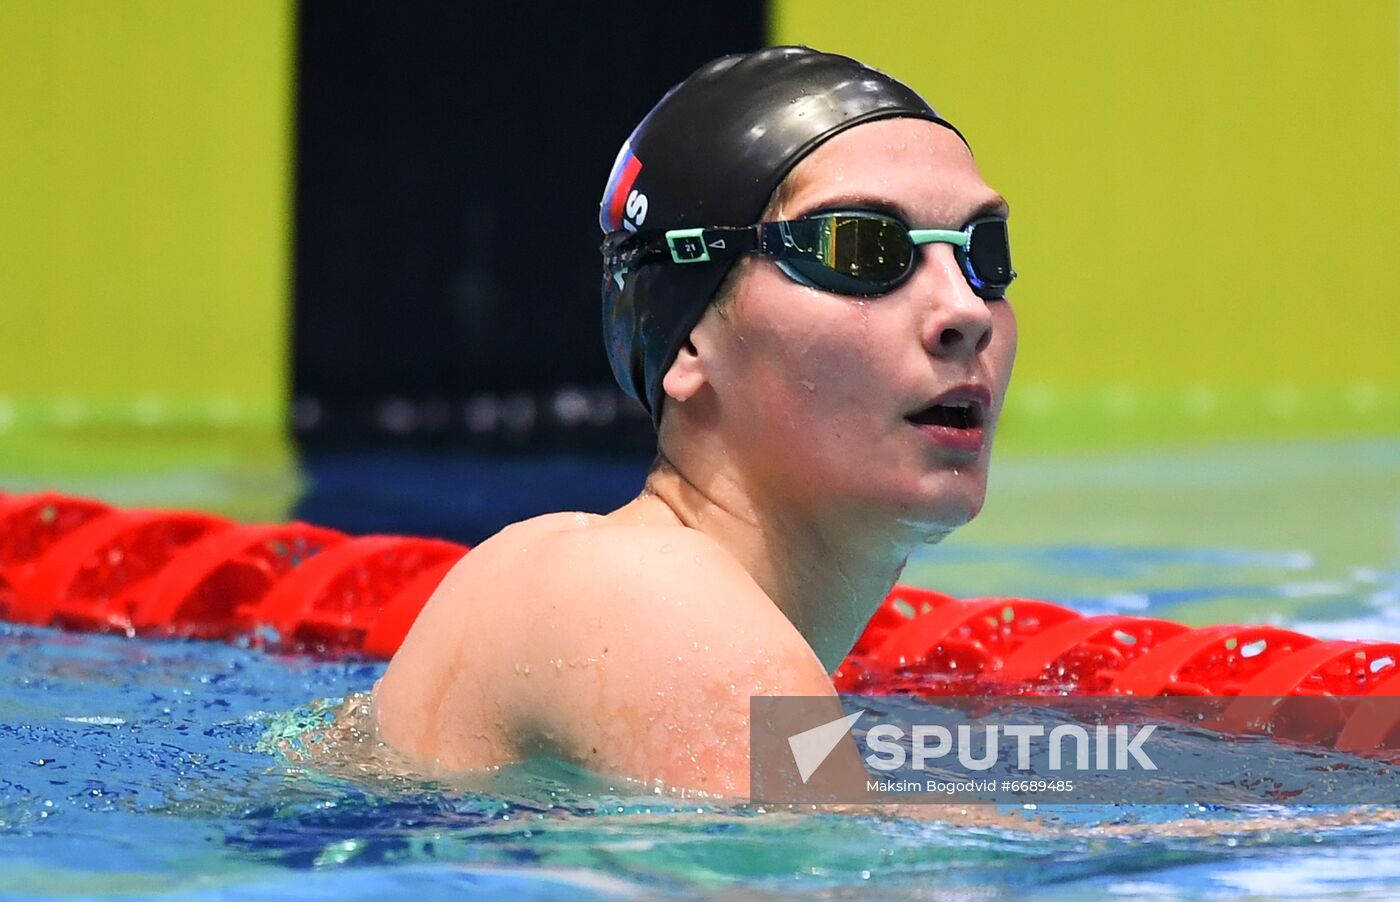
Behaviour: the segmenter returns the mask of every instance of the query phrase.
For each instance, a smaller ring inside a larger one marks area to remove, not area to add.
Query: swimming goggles
[[[995,217],[976,219],[960,229],[911,229],[895,217],[876,212],[855,210],[817,213],[794,220],[770,222],[742,228],[713,227],[617,234],[604,242],[603,250],[609,270],[620,275],[645,263],[660,262],[688,266],[732,258],[742,253],[758,253],[775,258],[784,273],[801,284],[845,295],[874,296],[892,292],[911,276],[917,261],[916,247],[931,243],[952,244],[955,257],[974,293],[986,300],[1001,299],[1016,274],[1012,268],[1006,219]]]

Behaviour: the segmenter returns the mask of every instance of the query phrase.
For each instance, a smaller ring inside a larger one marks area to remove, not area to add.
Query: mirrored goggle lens
[[[994,219],[976,222],[971,226],[968,246],[962,254],[965,260],[966,275],[973,288],[982,297],[1000,297],[1016,275],[1011,264],[1007,224],[1005,220]]]
[[[898,223],[884,219],[834,214],[783,223],[780,234],[783,247],[778,256],[807,278],[821,287],[845,293],[866,294],[887,290],[902,280],[910,270],[913,253],[907,230]]]

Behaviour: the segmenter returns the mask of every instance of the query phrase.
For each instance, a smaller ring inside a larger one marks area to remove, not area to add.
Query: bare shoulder
[[[433,601],[435,606],[469,604],[476,615],[468,620],[479,628],[485,620],[513,621],[520,626],[567,627],[570,634],[587,635],[590,630],[618,630],[618,647],[633,644],[627,637],[635,630],[647,633],[645,647],[664,652],[684,639],[719,638],[726,649],[759,646],[776,653],[784,649],[811,656],[807,643],[734,557],[702,532],[684,527],[618,524],[597,515],[567,513],[542,516],[511,525],[469,553],[445,581]]]
[[[463,731],[488,718],[497,720],[507,682],[493,671],[515,652],[512,646],[540,600],[533,576],[550,569],[539,543],[557,531],[583,528],[601,518],[589,514],[555,513],[512,524],[473,548],[450,571],[421,610],[374,690],[374,711],[381,738],[424,765],[478,767],[508,761],[516,754],[506,737],[490,736],[478,741],[466,741]]]
[[[416,708],[412,718],[434,735],[411,750],[431,754],[444,763],[472,767],[537,753],[555,754],[606,772],[730,794],[747,792],[748,699],[755,695],[832,695],[832,685],[808,644],[738,562],[704,534],[680,526],[638,526],[565,513],[510,526],[466,556],[431,601],[384,679],[377,704]],[[424,707],[397,690],[434,685],[438,700]],[[385,738],[402,747],[415,741],[401,732]]]
[[[597,769],[671,787],[698,789],[723,795],[748,795],[749,698],[759,695],[834,696],[832,683],[806,641],[736,560],[701,532],[681,527],[604,525],[552,537],[549,559],[559,565],[546,576],[541,595],[551,600],[551,621],[561,627],[540,640],[544,671],[523,696],[548,728],[538,747]]]
[[[690,654],[712,662],[738,656],[768,665],[781,663],[786,666],[768,672],[772,688],[785,688],[805,674],[815,672],[824,683],[830,684],[807,643],[734,557],[703,533],[685,527],[599,524],[598,528],[552,534],[545,552],[557,566],[541,576],[546,596],[572,614],[576,625],[594,624],[618,631],[624,638],[639,630],[645,636],[622,644],[639,657],[664,657],[673,666]]]

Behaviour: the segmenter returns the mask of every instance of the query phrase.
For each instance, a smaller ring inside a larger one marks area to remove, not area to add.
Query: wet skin
[[[553,514],[510,526],[469,553],[434,594],[376,689],[375,713],[382,738],[432,771],[484,768],[543,752],[662,787],[745,797],[748,789],[748,701],[751,694],[834,696],[829,677],[918,545],[940,539],[978,513],[984,500],[991,443],[1014,360],[1017,327],[1009,301],[983,301],[969,287],[948,244],[925,245],[913,276],[889,295],[861,300],[795,284],[766,257],[741,260],[728,302],[708,310],[667,375],[660,445],[668,464],[653,471],[641,496],[609,515]],[[914,228],[953,228],[1003,207],[955,133],[931,123],[897,118],[858,126],[823,144],[796,167],[768,218],[793,218],[822,209],[874,208],[896,213]],[[908,419],[954,389],[985,400],[981,441],[971,451]]]

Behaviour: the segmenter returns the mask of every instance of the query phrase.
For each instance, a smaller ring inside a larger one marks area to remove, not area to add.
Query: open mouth
[[[983,425],[984,416],[982,405],[974,400],[957,400],[932,405],[908,417],[909,421],[917,425],[940,426],[963,430],[979,428]]]

